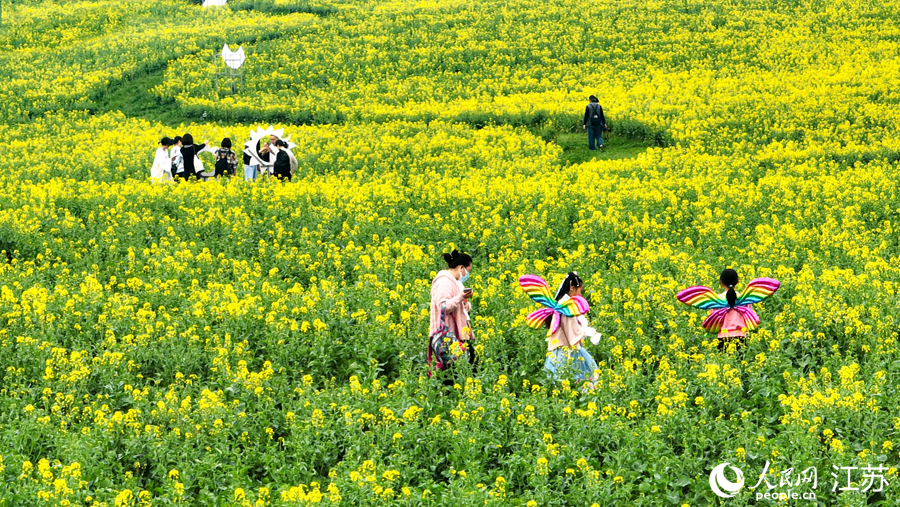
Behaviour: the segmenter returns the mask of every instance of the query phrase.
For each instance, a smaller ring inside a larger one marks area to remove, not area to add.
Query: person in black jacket
[[[278,150],[275,156],[274,168],[273,169],[275,177],[281,180],[291,181],[291,165],[290,156],[287,151],[288,147],[286,142],[279,139],[275,144]]]
[[[594,150],[596,140],[597,149],[603,149],[603,142],[602,133],[606,126],[606,122],[602,107],[597,97],[592,94],[589,98],[589,103],[586,107],[584,116],[583,127],[588,132],[588,142],[590,150]]]
[[[184,161],[184,171],[182,174],[183,179],[187,180],[192,177],[197,176],[194,161],[194,157],[198,155],[206,146],[206,142],[200,145],[194,145],[192,136],[190,133],[186,133],[182,138],[183,146],[181,149],[181,153]]]
[[[215,175],[216,179],[223,175],[231,177],[235,176],[236,172],[237,162],[236,154],[231,150],[232,146],[232,142],[230,138],[224,138],[221,143],[220,149],[216,150],[215,156],[216,160],[215,165]]]

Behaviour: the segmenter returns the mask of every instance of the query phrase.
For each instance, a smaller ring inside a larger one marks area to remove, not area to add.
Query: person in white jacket
[[[160,147],[156,151],[154,161],[151,167],[151,181],[155,183],[163,181],[170,181],[172,178],[171,169],[172,165],[169,150],[173,143],[171,139],[164,136],[160,142]]]
[[[298,161],[295,156],[292,152],[291,149],[286,147],[285,149],[287,152],[289,156],[291,165],[291,175],[293,176],[298,167]]]

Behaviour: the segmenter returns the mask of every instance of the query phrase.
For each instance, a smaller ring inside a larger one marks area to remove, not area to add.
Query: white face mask
[[[461,283],[465,283],[469,278],[470,272],[467,270],[465,273],[460,276],[459,280]],[[462,267],[461,272],[462,273],[462,268],[463,269],[466,269]]]

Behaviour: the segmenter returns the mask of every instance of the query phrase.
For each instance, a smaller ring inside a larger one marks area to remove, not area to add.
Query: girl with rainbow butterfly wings
[[[742,345],[747,332],[757,329],[760,319],[752,308],[753,304],[760,302],[775,293],[780,286],[780,282],[772,278],[757,278],[748,283],[744,292],[738,295],[734,288],[738,281],[738,273],[732,269],[724,269],[720,276],[720,285],[727,291],[718,295],[710,288],[699,286],[689,287],[679,292],[675,297],[681,302],[702,310],[711,310],[702,325],[705,331],[718,334],[720,349],[724,349],[729,338],[738,338],[738,344]]]
[[[560,286],[554,299],[546,281],[537,275],[526,275],[519,278],[520,285],[528,296],[544,307],[530,313],[526,318],[526,324],[534,329],[547,328],[548,351],[544,366],[555,381],[566,377],[565,370],[569,370],[576,381],[596,381],[594,373],[599,367],[581,343],[583,338],[596,334],[595,330],[589,327],[585,315],[589,310],[589,305],[582,295],[584,284],[576,272],[570,272]]]

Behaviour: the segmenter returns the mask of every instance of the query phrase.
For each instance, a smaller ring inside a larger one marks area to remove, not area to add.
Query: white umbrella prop
[[[223,6],[226,4],[227,0],[204,0],[203,4],[201,5],[204,7],[219,6]]]
[[[261,148],[266,145],[262,140],[274,135],[288,144],[288,151],[296,147],[295,143],[290,142],[291,134],[286,137],[282,137],[284,130],[283,128],[276,130],[271,126],[264,130],[258,127],[256,130],[251,130],[251,139],[245,143],[244,153],[251,158],[251,165],[258,165],[267,172],[274,167],[275,157],[267,157],[271,160],[264,160],[256,150],[257,143],[260,142]],[[277,154],[277,148],[272,146],[272,152]]]

